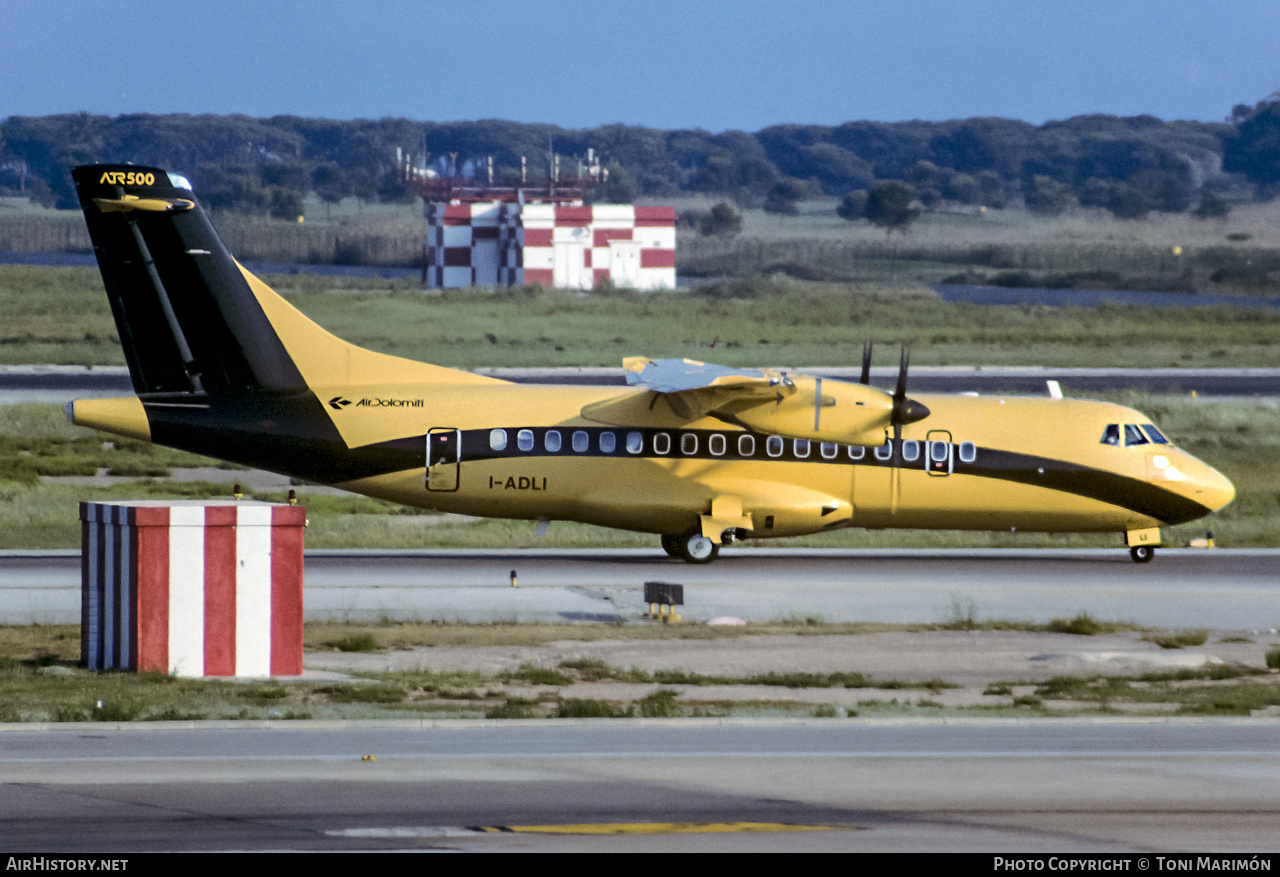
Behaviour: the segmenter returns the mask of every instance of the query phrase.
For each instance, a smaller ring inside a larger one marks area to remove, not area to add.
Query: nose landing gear
[[[1147,563],[1151,561],[1155,554],[1155,547],[1147,545],[1136,546],[1130,547],[1129,552],[1132,560],[1136,563]]]

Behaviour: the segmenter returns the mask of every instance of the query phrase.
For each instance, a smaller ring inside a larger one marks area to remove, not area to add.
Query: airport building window
[[[916,440],[907,440],[902,443],[902,451],[903,459],[908,462],[913,462],[919,459],[920,455],[920,443]]]
[[[959,444],[958,454],[959,458],[962,463],[973,463],[976,459],[976,446],[974,442],[966,441]]]
[[[698,445],[698,438],[696,434],[692,433],[684,433],[681,437],[681,452],[686,455],[692,455],[697,453]]]
[[[499,428],[491,430],[489,438],[489,444],[492,451],[503,451],[507,446],[508,440],[506,430]]]
[[[561,433],[557,430],[548,430],[544,436],[544,449],[548,452],[553,453],[558,452],[561,448]]]
[[[643,435],[639,432],[628,432],[626,439],[626,450],[632,454],[638,454],[642,452],[644,444]]]
[[[850,460],[860,460],[864,458],[866,451],[865,446],[851,445],[847,449],[847,454]]]
[[[611,454],[616,450],[616,434],[610,431],[605,431],[600,434],[599,439],[599,449],[602,453]]]
[[[784,443],[783,438],[776,436],[769,436],[766,441],[766,451],[768,456],[776,458],[782,455],[784,448]]]
[[[1108,424],[1105,428],[1101,439],[1101,443],[1116,446],[1120,446],[1120,428],[1118,424]]]
[[[1141,427],[1153,443],[1160,444],[1169,444],[1168,439],[1161,434],[1157,428],[1150,424],[1145,424]]]
[[[1124,428],[1125,438],[1125,444],[1128,446],[1140,445],[1149,443],[1149,441],[1138,426],[1133,424],[1126,424]]]
[[[665,455],[669,453],[671,448],[671,439],[669,434],[662,432],[654,434],[654,453],[660,455]]]
[[[526,429],[521,429],[517,435],[517,445],[520,451],[530,451],[534,448],[535,439],[532,430]]]
[[[580,453],[586,452],[589,448],[590,441],[589,436],[586,431],[578,430],[573,433],[571,441],[572,447],[575,452]]]
[[[828,442],[822,442],[820,445],[820,452],[822,457],[829,460],[834,459],[837,455],[839,448],[836,443]]]
[[[754,456],[755,448],[755,441],[753,436],[749,435],[741,435],[738,440],[738,452],[739,456],[748,458]]]
[[[721,434],[716,433],[710,436],[708,443],[710,453],[714,456],[721,456],[726,452],[727,444],[725,437]]]
[[[873,452],[876,459],[884,461],[890,459],[893,454],[893,445],[891,440],[887,440],[883,445],[875,447]]]

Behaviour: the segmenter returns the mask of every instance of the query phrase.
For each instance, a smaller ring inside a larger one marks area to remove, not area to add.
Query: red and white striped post
[[[88,668],[164,672],[186,677],[298,675],[302,672],[303,546],[304,508],[255,502],[219,503],[200,501],[131,501],[81,504],[82,538],[82,659]]]

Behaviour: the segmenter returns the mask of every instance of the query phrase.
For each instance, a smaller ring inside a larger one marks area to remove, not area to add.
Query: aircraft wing
[[[686,359],[666,359],[654,361],[643,357],[631,357],[624,360],[628,385],[641,386],[664,397],[675,414],[691,422],[713,412],[729,413],[734,410],[782,399],[796,392],[796,387],[786,376],[767,370],[743,370]]]
[[[795,438],[855,444],[881,444],[892,419],[894,396],[874,387],[781,372],[774,370],[744,370],[683,359],[651,360],[640,356],[624,359],[628,384],[649,390],[647,394],[596,403],[582,410],[585,417],[602,422],[680,426],[708,416],[759,432]]]

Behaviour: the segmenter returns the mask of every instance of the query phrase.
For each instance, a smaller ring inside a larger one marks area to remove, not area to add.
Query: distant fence
[[[1063,272],[1098,271],[1160,274],[1178,270],[1178,258],[1166,247],[1069,243],[1029,244],[965,244],[870,241],[768,241],[750,238],[726,241],[688,236],[680,242],[678,268],[687,275],[722,273],[726,267],[735,266],[737,271],[766,271],[776,265],[801,264],[855,274],[859,265],[871,262],[926,262],[1004,270],[1058,271]]]
[[[309,264],[359,265],[383,267],[421,267],[424,247],[420,233],[398,230],[390,234],[384,229],[365,230],[339,225],[312,225],[267,221],[235,217],[218,217],[216,224],[220,235],[230,252],[241,261],[287,262]],[[0,217],[0,251],[19,252],[92,252],[92,245],[83,219],[78,212],[64,216],[44,217]]]
[[[743,237],[724,239],[685,233],[677,239],[677,270],[684,277],[707,277],[778,271],[820,279],[857,279],[875,264],[900,263],[955,265],[957,273],[973,268],[1002,272],[1114,273],[1118,275],[1160,277],[1178,276],[1191,269],[1244,285],[1274,284],[1280,271],[1280,252],[1264,248],[1221,245],[1190,248],[1185,255],[1175,255],[1167,246],[1056,241],[1015,244],[969,244],[960,242],[788,240],[774,241]],[[358,223],[294,223],[228,214],[215,217],[215,225],[228,248],[239,260],[381,267],[420,268],[424,259],[422,233],[413,221]],[[48,216],[0,216],[0,252],[91,252],[92,246],[81,214],[67,211]]]
[[[0,251],[19,252],[92,252],[92,246],[84,220],[78,212],[73,215],[48,218],[43,217],[31,218],[4,217],[0,222]]]

